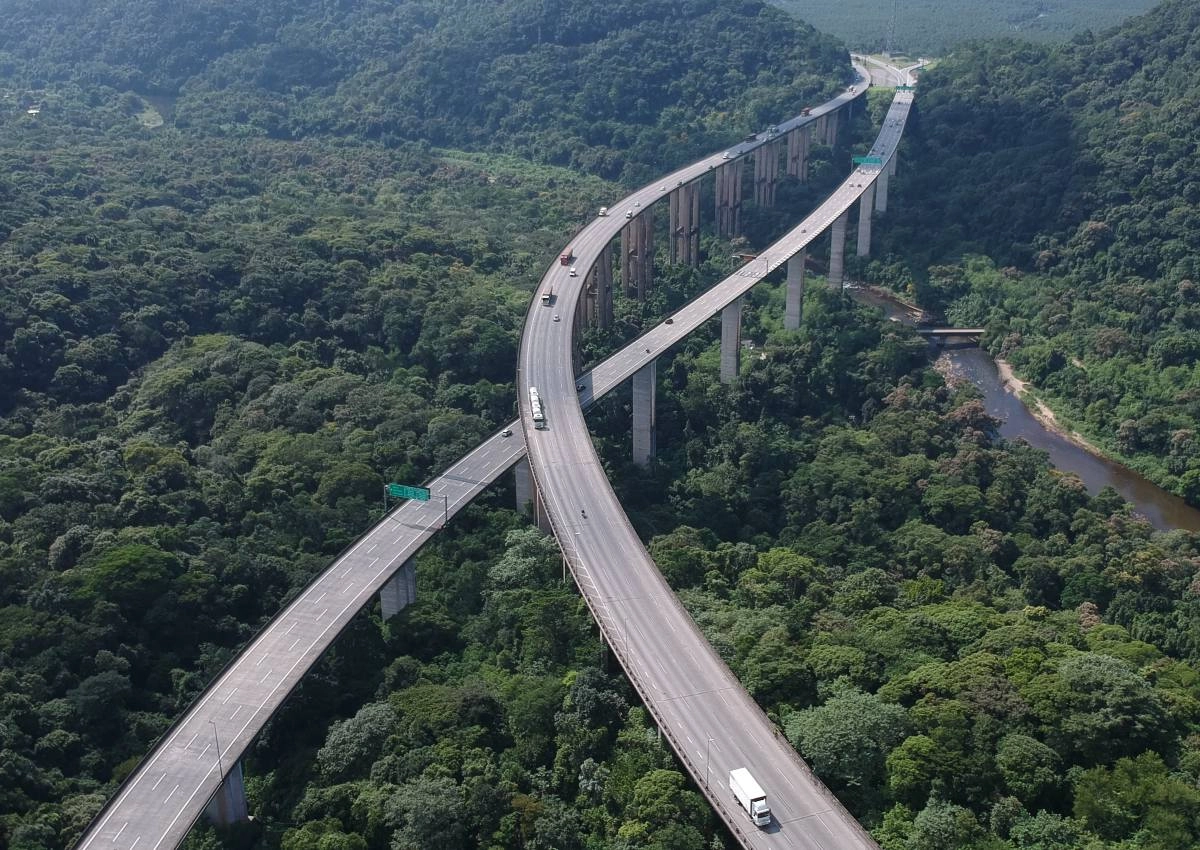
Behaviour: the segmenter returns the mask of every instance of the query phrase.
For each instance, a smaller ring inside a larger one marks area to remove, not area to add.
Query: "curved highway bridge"
[[[578,380],[571,367],[575,322],[556,322],[535,298],[523,335],[518,384],[523,416],[471,451],[429,484],[434,500],[402,504],[345,551],[262,630],[172,726],[91,823],[77,844],[78,850],[157,850],[177,847],[206,806],[239,808],[240,760],[258,732],[356,614],[385,588],[395,592],[398,578],[412,570],[409,560],[446,521],[529,452],[540,504],[554,530],[575,577],[606,638],[685,765],[738,838],[746,847],[874,848],[875,844],[799,759],[708,646],[657,571],[617,503],[594,452],[580,409],[620,384],[805,247],[826,228],[844,221],[846,210],[873,186],[895,153],[912,96],[899,91],[869,158],[814,213],[758,258]],[[863,93],[869,83],[865,68],[857,66],[861,86],[724,153],[702,160],[630,195],[615,209],[641,214],[672,184],[688,189],[693,181],[756,150],[829,115]],[[770,828],[759,832],[731,803],[725,784],[730,768],[748,766],[765,788],[777,817]],[[627,220],[616,215],[595,220],[572,242],[577,264],[590,270]],[[558,309],[574,317],[584,281],[557,264],[543,277],[542,287],[555,287]],[[545,430],[532,429],[527,389],[539,386],[551,425]],[[580,516],[580,493],[587,493],[587,520]]]

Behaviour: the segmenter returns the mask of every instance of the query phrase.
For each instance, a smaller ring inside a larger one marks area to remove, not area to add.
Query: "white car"
[[[560,321],[560,317],[557,313],[553,315],[553,320],[554,322],[558,322]]]
[[[577,271],[575,266],[571,266],[569,270],[569,277],[577,277]]]
[[[633,211],[634,210],[630,209],[626,211],[625,217],[628,219],[632,219],[634,215]]]

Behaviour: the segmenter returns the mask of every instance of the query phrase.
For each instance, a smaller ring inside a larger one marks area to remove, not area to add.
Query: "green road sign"
[[[404,498],[425,501],[430,500],[430,492],[427,488],[417,487],[392,483],[387,484],[387,494],[394,498]]]
[[[898,85],[896,88],[897,91],[913,91],[914,87],[910,85]]]
[[[881,165],[883,164],[881,156],[856,156],[852,158],[853,163],[857,165]]]

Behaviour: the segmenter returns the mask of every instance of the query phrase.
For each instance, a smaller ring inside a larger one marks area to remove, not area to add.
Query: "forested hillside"
[[[818,0],[772,0],[775,5],[818,28],[845,40],[853,48],[866,51],[883,50],[891,30],[894,49],[910,56],[942,56],[968,41],[987,38],[1016,37],[1033,42],[1059,42],[1085,30],[1097,31],[1117,24],[1129,16],[1146,11],[1154,5],[1154,0],[1057,0],[1051,3],[1040,0],[903,0],[899,2],[880,2],[876,0],[844,0],[835,4]]]
[[[1200,128],[1200,7],[1191,2],[1171,2],[1100,37],[1082,37],[1053,49],[1008,42],[976,45],[958,51],[923,79],[914,131],[903,153],[908,166],[897,182],[902,199],[888,221],[886,243],[909,267],[875,264],[870,275],[902,286],[911,272],[916,292],[927,306],[945,310],[951,322],[989,325],[991,350],[1007,357],[1044,390],[1071,424],[1193,502],[1200,505],[1200,407],[1195,367],[1200,350],[1196,280],[1200,280],[1200,183],[1195,164]],[[990,259],[958,261],[971,253]]]
[[[544,162],[552,159],[615,176],[628,160],[655,171],[742,133],[764,108],[786,115],[843,83],[845,51],[757,3],[675,5],[668,29],[663,7],[561,5],[250,3],[5,3],[0,48],[0,846],[20,850],[67,848],[114,788],[240,645],[378,514],[382,481],[423,482],[513,415],[515,347],[532,286],[557,249],[618,187]],[[480,501],[421,562],[423,602],[387,637],[367,611],[256,744],[247,779],[262,831],[228,841],[290,847],[560,847],[628,832],[670,848],[708,845],[716,826],[645,725],[618,673],[605,667],[582,607],[560,586],[544,542],[505,535],[519,525],[504,487]],[[462,798],[462,817],[437,845],[420,787]],[[619,302],[623,334],[643,321],[637,304]],[[357,791],[307,792],[313,776]],[[576,790],[612,816],[587,819]],[[605,88],[590,67],[612,68],[619,87]],[[364,777],[391,739],[389,767]],[[596,81],[584,95],[563,97],[581,77]],[[724,265],[729,249],[704,247]],[[433,149],[449,141],[476,151]]]
[[[109,98],[129,94],[163,98],[176,126],[215,129],[226,135],[292,138],[331,135],[396,144],[407,139],[461,147],[517,150],[531,158],[618,177],[627,161],[649,170],[663,166],[665,152],[682,157],[711,149],[836,87],[848,70],[845,50],[836,42],[764,3],[733,4],[716,0],[619,0],[600,7],[585,0],[508,0],[485,4],[470,0],[419,0],[402,3],[329,3],[318,0],[230,0],[184,5],[163,0],[125,0],[118,6],[59,0],[5,0],[5,26],[0,34],[0,68],[17,86],[54,91],[71,83],[107,89]]]

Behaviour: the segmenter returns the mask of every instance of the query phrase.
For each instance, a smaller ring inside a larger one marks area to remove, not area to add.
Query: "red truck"
[[[561,266],[569,266],[574,258],[572,250],[569,249],[561,254],[560,255],[559,260]]]

